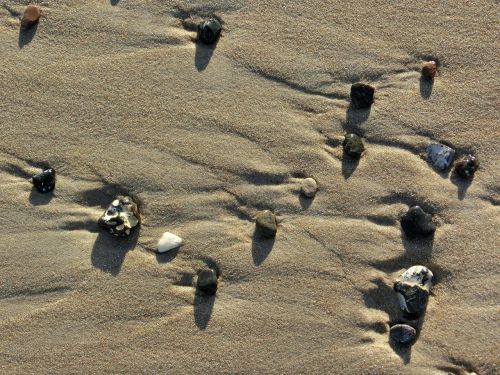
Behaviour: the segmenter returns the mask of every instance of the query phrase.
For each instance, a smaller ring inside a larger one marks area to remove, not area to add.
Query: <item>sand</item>
[[[498,5],[493,1],[255,1],[83,0],[37,1],[44,12],[37,27],[19,34],[20,17],[28,1],[0,0],[0,374],[496,374],[499,370],[499,229],[500,175],[498,108]],[[399,273],[413,264],[426,265],[436,276],[417,342],[407,350],[394,349],[388,342],[388,328],[402,318],[392,283]],[[132,194],[143,202],[144,222],[140,232],[122,242],[101,231],[96,224],[105,207],[119,194]],[[436,173],[420,155],[430,141],[446,141],[455,146],[458,156],[471,150],[482,163],[472,183],[457,181],[450,173]],[[411,204],[419,204],[433,214],[439,226],[432,240],[407,241],[401,233],[399,218]],[[224,33],[215,49],[195,45],[193,25],[212,13],[224,20]],[[213,265],[222,270],[216,298],[196,296],[193,282],[198,270]],[[378,90],[371,111],[353,111],[349,106],[349,87],[358,80],[372,85]],[[275,240],[261,241],[254,233],[254,216],[263,209],[272,209],[281,221]],[[59,172],[55,193],[42,195],[33,190],[28,178],[48,164]],[[362,134],[367,151],[358,164],[344,158],[341,145],[346,130]],[[181,249],[161,255],[150,252],[166,230],[185,239]],[[428,59],[438,59],[441,67],[432,87],[419,80],[421,64]],[[301,180],[313,176],[320,186],[314,201],[299,197]]]

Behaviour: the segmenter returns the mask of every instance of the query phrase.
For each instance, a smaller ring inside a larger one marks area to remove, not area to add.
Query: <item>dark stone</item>
[[[429,293],[424,287],[419,285],[398,280],[394,284],[394,290],[401,295],[404,299],[405,303],[405,307],[404,311],[411,315],[419,316],[425,311],[426,307],[428,301]]]
[[[410,240],[418,236],[428,236],[435,232],[436,228],[435,224],[432,221],[432,215],[427,213],[419,206],[414,206],[409,209],[406,214],[402,216],[401,221],[401,227],[405,234]]]
[[[218,287],[218,280],[217,275],[215,270],[211,269],[207,269],[199,272],[197,282],[197,286],[198,290],[206,294],[211,295],[215,295]]]
[[[54,190],[56,181],[56,173],[54,169],[50,168],[32,177],[32,182],[35,188],[41,193],[46,193]]]
[[[479,162],[475,156],[471,155],[467,155],[461,159],[456,162],[454,167],[455,169],[455,173],[460,177],[465,179],[469,179],[473,178],[475,173],[479,167]]]
[[[211,45],[217,42],[220,36],[222,29],[222,25],[216,18],[211,18],[201,23],[198,27],[198,40],[205,44]]]
[[[30,6],[27,6],[24,12],[23,16],[21,20],[21,26],[23,29],[27,29],[31,27],[37,23],[38,22],[41,15],[41,10],[39,7],[32,5],[28,5]]]
[[[270,238],[275,237],[277,230],[277,223],[275,215],[271,211],[267,210],[258,214],[256,218],[256,222],[257,228],[260,233],[263,237]]]
[[[424,64],[422,68],[422,77],[430,81],[432,81],[434,78],[436,74],[437,70],[437,63],[434,61],[429,61]]]
[[[390,339],[394,344],[399,345],[409,345],[415,341],[417,332],[414,328],[406,324],[397,324],[392,326],[390,330]]]
[[[373,104],[374,100],[374,96],[375,88],[369,85],[361,83],[356,83],[351,86],[351,102],[355,108],[369,108]]]
[[[98,220],[98,224],[109,231],[112,235],[123,237],[130,235],[132,228],[136,227],[140,222],[140,217],[137,206],[130,197],[118,197],[112,202],[108,208]]]
[[[362,140],[358,135],[354,134],[350,133],[352,134],[346,134],[345,137],[343,144],[343,148],[346,154],[353,158],[359,159],[364,151],[364,146]]]

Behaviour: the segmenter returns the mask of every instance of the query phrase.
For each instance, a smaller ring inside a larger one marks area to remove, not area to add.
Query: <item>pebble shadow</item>
[[[358,134],[359,132],[358,127],[368,119],[371,111],[371,107],[366,109],[361,109],[355,108],[351,102],[346,111],[346,120],[344,124],[344,130],[348,133],[354,133]]]
[[[21,27],[19,31],[18,44],[19,48],[22,48],[28,44],[32,41],[37,31],[38,26],[38,22],[32,26],[26,29],[22,27]]]
[[[354,172],[357,168],[359,164],[360,160],[361,159],[358,159],[352,158],[345,153],[344,152],[342,159],[342,174],[345,180],[349,179]]]
[[[212,57],[216,47],[215,43],[213,46],[208,46],[200,43],[196,43],[195,58],[194,62],[195,64],[196,69],[200,72],[206,69]]]
[[[299,202],[301,206],[304,210],[308,209],[312,204],[314,200],[314,197],[309,198],[309,197],[304,196],[303,194],[299,194]]]
[[[258,266],[262,264],[271,252],[275,242],[275,238],[270,238],[270,239],[262,237],[259,231],[256,229],[253,235],[252,240],[252,256],[254,265]]]
[[[422,76],[420,78],[419,84],[420,90],[420,94],[422,98],[427,99],[431,96],[433,88],[433,80],[431,80],[427,79]]]
[[[48,204],[53,198],[54,196],[54,191],[52,191],[45,193],[41,193],[37,191],[35,187],[33,187],[30,193],[29,199],[29,203],[34,206],[39,206]]]
[[[110,0],[110,4],[113,6],[115,6],[121,1],[119,0]]]
[[[472,179],[463,179],[456,175],[457,174],[452,174],[451,178],[450,179],[453,184],[457,187],[457,196],[459,200],[463,200],[464,199],[468,189],[472,183]]]
[[[215,296],[211,295],[207,295],[201,292],[196,291],[194,300],[193,307],[194,320],[197,327],[201,330],[205,330],[211,318],[215,301]]]
[[[168,263],[174,260],[176,257],[179,251],[180,247],[178,247],[176,248],[171,250],[164,253],[160,253],[156,252],[156,259],[158,263]]]

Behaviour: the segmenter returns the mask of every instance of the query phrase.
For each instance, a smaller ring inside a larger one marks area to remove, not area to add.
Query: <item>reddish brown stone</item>
[[[437,70],[437,66],[436,62],[432,61],[429,61],[424,64],[422,68],[422,76],[427,79],[429,80],[433,80],[436,74]]]
[[[38,22],[41,15],[41,10],[39,7],[32,5],[28,5],[30,6],[27,6],[24,12],[21,22],[21,27],[25,29],[32,27],[32,26]]]

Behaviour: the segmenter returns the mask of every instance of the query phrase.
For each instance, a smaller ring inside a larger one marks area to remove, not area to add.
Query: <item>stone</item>
[[[180,247],[183,241],[180,237],[174,234],[169,232],[165,232],[162,236],[158,242],[157,248],[157,252],[159,253],[163,253]]]
[[[437,72],[437,63],[434,61],[429,61],[425,63],[424,63],[422,67],[422,77],[428,80],[432,81],[434,78]]]
[[[112,235],[124,237],[130,235],[132,228],[136,227],[140,222],[140,217],[137,206],[130,197],[117,197],[99,219],[98,224],[109,231]]]
[[[355,108],[363,109],[370,108],[374,101],[374,97],[375,89],[374,87],[366,84],[360,83],[356,83],[351,86],[351,94],[350,92],[351,102]]]
[[[406,346],[414,342],[415,341],[417,332],[414,328],[406,324],[396,324],[390,328],[390,334],[389,332],[390,339],[394,344]]]
[[[263,237],[267,238],[271,238],[275,237],[277,230],[277,221],[275,215],[270,210],[265,210],[257,215],[256,220],[256,225],[258,230]]]
[[[216,271],[212,269],[208,269],[199,271],[197,281],[197,289],[205,294],[212,295],[216,294],[218,286],[218,279]]]
[[[56,181],[56,172],[53,168],[49,168],[38,174],[32,177],[32,182],[35,188],[41,193],[46,193],[54,190]]]
[[[27,29],[38,23],[39,19],[41,15],[41,10],[38,6],[30,5],[25,8],[25,10],[23,16],[21,20],[21,26],[23,29]]]
[[[365,149],[362,141],[361,137],[355,134],[351,133],[352,134],[346,134],[343,143],[343,148],[346,154],[351,157],[357,159],[359,159],[362,155]]]
[[[420,316],[425,310],[427,303],[432,283],[433,274],[429,269],[423,266],[418,265],[411,267],[400,275],[398,279],[394,283],[394,290],[397,292],[401,310],[411,315]]]
[[[207,45],[211,45],[217,42],[220,36],[222,29],[221,22],[214,18],[209,18],[201,23],[198,27],[198,40]]]
[[[428,159],[437,170],[443,171],[447,170],[453,161],[455,154],[455,150],[450,147],[439,143],[435,143],[428,145],[427,150]]]
[[[427,213],[419,206],[413,206],[402,216],[400,221],[401,227],[407,238],[412,239],[416,238],[418,236],[428,236],[435,232],[436,227],[432,220],[432,215]]]
[[[462,158],[455,163],[454,168],[455,173],[460,177],[466,179],[472,179],[475,173],[479,167],[479,162],[475,156],[471,155],[467,155]]]
[[[302,180],[301,187],[301,194],[308,198],[314,198],[318,190],[318,186],[316,181],[312,178],[306,178]]]

